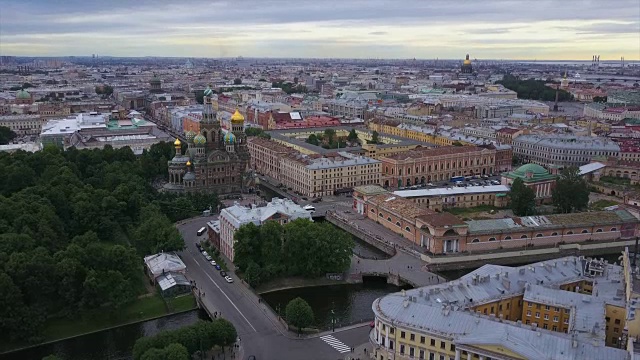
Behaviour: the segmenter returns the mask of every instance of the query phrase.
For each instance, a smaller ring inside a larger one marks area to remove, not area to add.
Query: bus
[[[206,231],[206,227],[204,227],[200,228],[197,232],[197,236],[199,236],[203,235]]]
[[[454,176],[456,177],[451,177],[450,182],[455,183],[460,182],[465,180],[465,177],[463,176]]]
[[[308,211],[312,213],[314,213],[316,209],[315,208],[314,206],[310,205],[306,205],[305,207],[304,205],[304,210]]]

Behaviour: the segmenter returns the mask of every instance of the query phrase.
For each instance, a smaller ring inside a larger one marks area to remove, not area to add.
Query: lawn
[[[195,308],[195,300],[192,295],[182,296],[172,300],[173,311],[168,310],[163,300],[159,295],[155,295],[138,299],[135,301],[115,311],[107,311],[100,309],[93,310],[82,313],[79,318],[72,319],[66,318],[57,318],[48,320],[45,326],[44,335],[44,341],[51,341],[90,332],[101,330],[111,327],[123,325]]]
[[[619,205],[619,203],[615,201],[602,199],[593,202],[589,204],[589,208],[593,210],[603,210],[604,208],[616,205]]]
[[[443,210],[457,216],[468,216],[476,214],[483,212],[497,211],[500,209],[491,205],[481,205],[476,207],[466,208],[456,207],[452,208],[448,208]]]

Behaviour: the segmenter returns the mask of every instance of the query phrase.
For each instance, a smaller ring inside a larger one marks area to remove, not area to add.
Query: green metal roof
[[[546,169],[541,166],[536,164],[530,163],[531,164],[526,164],[513,171],[504,174],[504,176],[514,179],[519,178],[526,182],[537,182],[542,181],[551,180],[556,178],[556,176],[549,173]]]

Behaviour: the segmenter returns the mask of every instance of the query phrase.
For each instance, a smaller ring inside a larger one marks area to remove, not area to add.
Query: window
[[[550,235],[552,236],[556,236],[559,234],[556,232],[554,232]]]
[[[405,231],[410,232],[411,232],[411,231],[410,227],[406,226],[408,227],[405,227]]]
[[[559,320],[558,316],[554,316],[553,318],[553,322],[556,322],[556,324]]]
[[[619,325],[621,323],[620,319],[615,319],[614,323],[617,325]]]
[[[405,352],[405,346],[406,345],[402,344],[400,346],[400,354],[404,354]]]
[[[614,327],[613,332],[615,333],[619,333],[619,328],[618,327]]]
[[[379,217],[384,217],[383,213],[380,212],[379,215]]]
[[[527,307],[532,307],[532,303],[531,302],[527,302]]]
[[[613,227],[609,230],[612,232],[618,231],[617,230],[617,228]]]
[[[588,230],[584,229],[582,231],[583,234],[588,233]]]
[[[503,239],[506,240],[510,240],[513,238],[511,236],[507,236]]]
[[[545,305],[545,310],[548,310],[546,311],[550,310],[550,306],[549,305]]]
[[[558,327],[555,325],[553,325],[552,328],[553,331],[557,331]]]
[[[559,307],[555,307],[554,311],[557,312],[561,311],[560,310],[560,308]]]
[[[531,316],[531,312],[529,309],[526,314],[526,315],[530,317]]]
[[[548,329],[548,325],[546,323],[544,324],[543,325],[543,329]]]
[[[489,241],[496,241],[496,238],[494,237],[492,237],[487,240]]]
[[[600,233],[604,231],[600,228],[596,230],[596,233]]]
[[[371,213],[375,213],[375,210],[374,209],[370,209],[370,211]]]
[[[426,339],[425,338],[424,336],[421,336],[420,341],[421,344],[425,344]]]
[[[455,352],[456,349],[455,344],[451,344],[450,347],[450,351]]]
[[[441,349],[445,349],[446,347],[446,343],[442,341],[440,343],[440,347]]]
[[[405,331],[401,331],[400,336],[400,338],[404,339],[406,336],[406,335]]]
[[[410,334],[410,341],[415,341],[415,334]]]
[[[389,218],[388,216],[387,221],[391,222],[392,220],[390,216]]]
[[[544,320],[549,320],[549,315],[548,314],[544,314]]]
[[[419,350],[419,359],[425,359],[425,351],[423,350]]]
[[[396,222],[396,226],[400,227],[401,225],[401,223],[400,222]]]
[[[569,323],[569,319],[567,318],[564,319],[564,324],[568,324]]]
[[[431,339],[430,341],[430,345],[433,347],[437,346],[436,345],[435,339]]]
[[[409,355],[410,357],[414,357],[415,353],[415,349],[412,347],[410,347],[409,350]]]
[[[540,312],[536,312],[535,315],[536,318],[540,318]]]
[[[472,240],[472,243],[477,243],[480,241],[478,240],[480,239],[476,238]]]
[[[565,234],[568,235],[572,235],[573,233],[573,231],[569,231]]]
[[[523,235],[522,234],[521,239],[526,239],[527,237],[527,235]]]
[[[535,237],[543,237],[543,234],[539,233],[538,234],[537,233]]]

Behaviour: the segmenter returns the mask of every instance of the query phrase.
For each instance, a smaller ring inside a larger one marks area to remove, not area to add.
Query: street
[[[343,358],[342,354],[339,349],[344,349],[339,343],[332,340],[328,342],[320,338],[329,334],[348,347],[356,347],[368,341],[369,326],[365,326],[335,333],[325,333],[313,338],[298,339],[278,324],[278,320],[266,309],[264,304],[260,304],[256,295],[249,290],[232,271],[226,272],[234,279],[234,283],[227,283],[219,273],[201,254],[195,246],[196,241],[201,241],[205,239],[206,235],[198,237],[196,233],[211,217],[195,219],[182,225],[178,225],[178,229],[185,239],[186,249],[179,254],[187,267],[187,276],[190,280],[194,280],[198,289],[204,293],[203,300],[208,308],[218,312],[224,318],[232,322],[238,333],[240,340],[242,359],[246,359],[251,355],[255,356],[257,360],[286,359],[315,359],[322,360]]]

